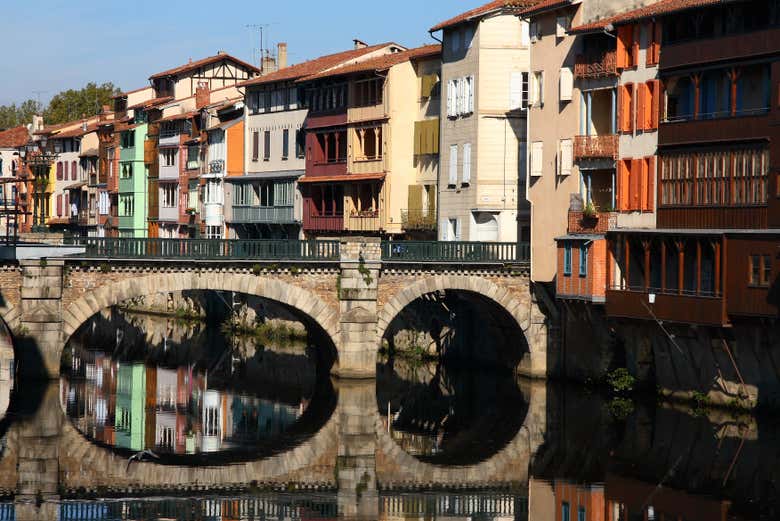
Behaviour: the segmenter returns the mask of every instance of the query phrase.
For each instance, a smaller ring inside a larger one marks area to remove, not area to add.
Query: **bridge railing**
[[[470,242],[405,241],[382,242],[382,260],[389,262],[438,262],[461,263],[526,263],[530,261],[530,245],[526,243]]]
[[[189,239],[110,238],[71,238],[66,240],[66,244],[83,246],[86,250],[84,256],[92,258],[121,259],[194,259],[227,260],[303,261],[339,261],[339,240],[235,240]]]

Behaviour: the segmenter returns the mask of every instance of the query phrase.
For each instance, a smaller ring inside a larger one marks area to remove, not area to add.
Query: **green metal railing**
[[[434,262],[457,263],[526,263],[530,261],[530,245],[526,243],[453,242],[415,241],[382,242],[382,260],[388,262]]]
[[[105,259],[162,259],[296,261],[323,262],[340,260],[340,240],[236,240],[188,239],[108,238],[77,238],[65,238],[65,244],[83,246],[86,250],[83,257]],[[415,263],[420,262],[454,264],[521,264],[530,262],[530,248],[529,243],[447,242],[425,241],[386,241],[381,244],[383,262]]]
[[[91,258],[154,259],[246,260],[283,261],[339,261],[339,240],[226,240],[204,239],[159,239],[137,238],[72,238],[66,240],[66,244],[84,246],[86,250],[84,255]]]

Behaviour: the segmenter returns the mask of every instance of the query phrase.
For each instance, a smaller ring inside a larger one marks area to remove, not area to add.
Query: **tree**
[[[36,100],[29,99],[18,106],[15,104],[0,106],[0,129],[5,129],[28,124],[32,122],[32,116],[38,113]]]
[[[53,97],[44,112],[44,122],[48,125],[62,123],[96,115],[100,112],[103,105],[110,104],[112,96],[121,92],[110,82],[99,85],[91,81],[84,88],[77,90],[70,89],[59,93]]]

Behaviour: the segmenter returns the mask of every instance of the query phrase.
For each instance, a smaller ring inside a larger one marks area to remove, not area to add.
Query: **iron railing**
[[[90,258],[123,259],[169,259],[288,261],[339,261],[339,240],[226,240],[204,239],[161,239],[139,238],[71,238],[66,240],[66,244],[86,247],[84,256]]]
[[[530,261],[530,245],[526,243],[454,242],[419,241],[382,242],[382,260],[388,262],[440,262],[463,263],[526,263]]]

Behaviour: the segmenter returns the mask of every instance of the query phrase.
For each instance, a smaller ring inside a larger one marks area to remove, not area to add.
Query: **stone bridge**
[[[27,396],[23,400],[37,405],[30,415],[9,424],[0,422],[0,437],[4,442],[0,457],[0,496],[13,497],[16,505],[16,519],[55,519],[60,500],[78,498],[209,492],[236,492],[254,488],[278,490],[311,490],[330,491],[336,493],[340,513],[375,517],[379,507],[378,493],[382,490],[459,489],[502,488],[527,485],[531,460],[546,440],[547,391],[545,382],[521,380],[520,388],[528,407],[526,418],[512,440],[483,461],[471,465],[454,467],[425,463],[402,451],[386,433],[377,409],[375,383],[371,381],[336,380],[338,401],[331,417],[316,433],[298,445],[276,455],[255,461],[196,467],[143,462],[128,464],[126,456],[95,444],[78,431],[65,415],[58,385],[53,382],[38,392],[22,389]]]
[[[333,374],[343,378],[373,378],[376,373],[376,356],[384,335],[394,318],[410,303],[433,292],[453,291],[497,309],[489,314],[484,326],[502,335],[511,330],[523,333],[512,338],[520,353],[515,370],[524,376],[546,378],[553,335],[547,334],[554,322],[541,311],[553,307],[540,305],[528,279],[527,264],[490,259],[476,260],[450,256],[440,261],[383,260],[382,243],[376,238],[352,238],[341,240],[337,257],[331,260],[265,260],[192,257],[90,255],[90,250],[71,248],[76,254],[57,256],[57,249],[0,264],[0,316],[11,331],[22,376],[57,378],[62,350],[75,331],[98,311],[133,298],[157,293],[197,290],[231,291],[266,298],[290,307],[333,349]]]

